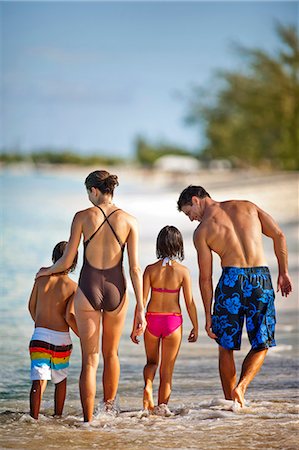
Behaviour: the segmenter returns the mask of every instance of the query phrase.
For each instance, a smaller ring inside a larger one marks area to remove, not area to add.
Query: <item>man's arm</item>
[[[262,231],[265,235],[273,240],[274,247],[274,251],[278,262],[278,269],[277,292],[281,289],[282,296],[288,296],[292,290],[292,284],[291,279],[288,273],[288,253],[287,248],[286,239],[284,234],[272,217],[264,211],[257,207],[258,215],[262,227]]]
[[[213,333],[211,329],[212,325],[212,315],[211,311],[213,296],[212,271],[212,253],[203,235],[203,233],[196,230],[194,234],[194,244],[197,251],[198,262],[199,272],[199,284],[204,307],[205,312],[206,322],[205,328],[207,333],[209,337],[213,339],[218,337]]]

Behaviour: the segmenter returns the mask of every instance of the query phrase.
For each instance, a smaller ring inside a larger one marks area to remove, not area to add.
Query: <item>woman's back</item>
[[[114,204],[105,209],[95,206],[81,212],[83,216],[83,231],[85,247],[85,255],[91,266],[100,269],[104,269],[113,267],[119,263],[122,258],[122,253],[130,231],[130,216],[122,210],[117,208]]]

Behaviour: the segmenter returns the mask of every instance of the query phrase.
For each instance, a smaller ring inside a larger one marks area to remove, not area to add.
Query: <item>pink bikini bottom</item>
[[[182,315],[179,313],[168,313],[150,312],[146,313],[147,326],[147,330],[153,335],[160,338],[161,337],[163,338],[169,335],[182,325],[183,320],[182,319]]]

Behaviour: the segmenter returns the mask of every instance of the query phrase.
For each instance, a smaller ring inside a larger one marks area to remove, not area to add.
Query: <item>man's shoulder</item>
[[[237,210],[241,209],[256,208],[256,205],[250,201],[248,200],[227,200],[229,201],[224,201],[220,203],[221,208],[225,209],[228,208],[232,208]]]
[[[194,238],[201,238],[205,236],[209,227],[209,222],[208,220],[206,221],[202,221],[195,229],[193,235]]]

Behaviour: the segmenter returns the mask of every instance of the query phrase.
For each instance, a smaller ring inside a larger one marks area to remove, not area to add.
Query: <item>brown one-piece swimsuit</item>
[[[114,213],[120,209],[113,210],[107,217],[101,207],[97,206],[103,214],[104,220],[90,238],[84,242],[84,258],[79,280],[79,286],[81,290],[95,310],[113,311],[120,305],[126,290],[126,282],[123,271],[123,255],[125,244],[122,243],[108,219]],[[121,248],[121,257],[119,262],[113,267],[105,269],[99,269],[92,266],[88,261],[86,257],[86,249],[89,243],[105,223],[107,223],[112,231]]]

